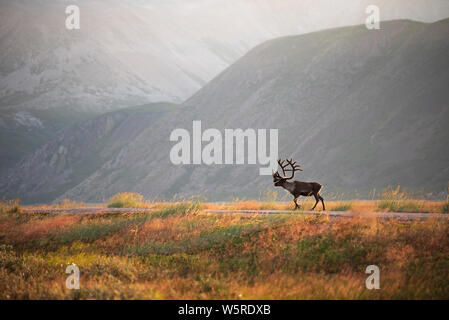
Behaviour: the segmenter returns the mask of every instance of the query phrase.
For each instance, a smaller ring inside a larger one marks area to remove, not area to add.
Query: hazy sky
[[[294,16],[301,19],[297,21],[299,30],[302,23],[316,23],[328,27],[332,27],[333,23],[344,24],[363,23],[365,16],[364,9],[369,5],[376,5],[381,9],[381,20],[400,19],[410,19],[427,22],[434,21],[449,17],[449,0],[443,0],[130,0],[126,1],[112,0],[110,5],[121,4],[143,6],[168,15],[177,14],[184,16],[200,16],[204,19],[236,13],[237,17],[243,13],[253,10],[257,7],[264,9],[274,15],[282,14],[287,18]]]

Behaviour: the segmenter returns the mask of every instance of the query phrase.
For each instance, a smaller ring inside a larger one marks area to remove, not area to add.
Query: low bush
[[[141,194],[137,193],[124,192],[122,193],[118,193],[114,195],[109,199],[108,206],[110,208],[135,208],[141,206],[143,202],[143,197]]]

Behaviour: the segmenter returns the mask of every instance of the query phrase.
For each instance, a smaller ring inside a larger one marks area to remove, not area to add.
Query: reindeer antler
[[[303,171],[300,167],[300,165],[295,163],[298,163],[293,161],[292,157],[289,161],[289,159],[284,160],[280,159],[279,158],[278,163],[281,168],[283,172],[283,178],[287,179],[291,179],[293,178],[296,171]],[[286,177],[286,172],[291,172],[291,176],[290,177]],[[292,169],[284,169],[288,166],[292,167],[290,168]],[[287,164],[283,165],[286,160]]]

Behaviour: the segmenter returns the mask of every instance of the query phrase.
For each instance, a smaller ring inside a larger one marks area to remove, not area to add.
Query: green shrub
[[[143,198],[142,194],[136,193],[122,192],[124,193],[119,193],[112,196],[109,200],[108,207],[111,208],[134,208],[138,207],[142,204]]]

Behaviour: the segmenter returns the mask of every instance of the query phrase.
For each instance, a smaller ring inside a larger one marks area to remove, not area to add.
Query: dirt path
[[[393,212],[370,212],[359,214],[351,212],[337,211],[294,211],[272,210],[204,210],[205,212],[226,214],[227,213],[239,213],[253,215],[264,215],[285,213],[294,214],[321,214],[336,218],[346,218],[355,216],[359,215],[362,217],[373,217],[385,219],[410,220],[420,220],[427,219],[431,217],[439,219],[445,219],[449,220],[449,215],[445,214],[427,213],[415,213]]]
[[[154,209],[134,208],[115,208],[93,207],[86,207],[84,208],[73,208],[69,209],[51,208],[44,209],[26,208],[21,208],[21,212],[26,213],[42,213],[40,214],[46,213],[57,214],[61,213],[70,214],[90,214],[113,213],[148,213],[154,211]]]
[[[154,211],[154,209],[132,208],[114,208],[92,207],[86,208],[62,209],[56,209],[52,208],[46,209],[22,208],[21,212],[28,213],[76,214],[90,214],[113,213],[124,213],[128,212],[137,213],[148,213]],[[335,211],[299,211],[277,210],[229,210],[207,209],[203,211],[207,213],[222,214],[238,213],[246,215],[260,215],[264,216],[274,214],[321,214],[326,215],[332,218],[340,218],[351,217],[357,214],[351,212]],[[449,220],[449,214],[423,213],[411,213],[389,212],[374,212],[370,213],[363,213],[361,217],[375,217],[385,219],[410,220],[421,220],[429,218],[445,219]]]

